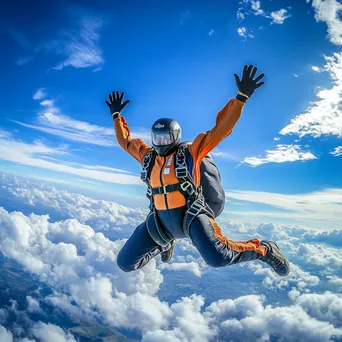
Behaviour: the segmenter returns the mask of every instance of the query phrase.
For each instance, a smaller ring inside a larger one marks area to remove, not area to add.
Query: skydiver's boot
[[[289,263],[286,259],[281,253],[278,246],[273,242],[269,241],[261,241],[260,244],[266,247],[267,247],[267,254],[259,259],[271,266],[276,273],[280,276],[286,276],[288,275],[290,271],[290,267]]]
[[[176,245],[177,242],[175,238],[174,240],[171,241],[170,245],[171,245],[169,249],[161,253],[161,258],[162,262],[168,263],[171,259],[173,255],[174,249]]]

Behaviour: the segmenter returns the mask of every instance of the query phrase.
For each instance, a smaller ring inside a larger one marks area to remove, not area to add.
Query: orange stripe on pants
[[[264,256],[267,252],[267,248],[261,245],[260,246],[260,241],[257,239],[253,239],[249,240],[246,242],[236,242],[228,239],[222,235],[222,231],[218,224],[212,219],[213,218],[208,217],[211,224],[213,228],[215,237],[221,242],[227,246],[228,248],[237,252],[253,251],[260,254]]]

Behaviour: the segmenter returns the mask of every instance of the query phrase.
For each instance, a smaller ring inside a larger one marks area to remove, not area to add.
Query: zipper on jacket
[[[162,168],[161,167],[160,178],[161,186],[163,187],[164,185],[162,181],[162,175],[166,160],[166,158],[164,155],[164,162]],[[168,195],[164,194],[164,199],[166,206],[167,211],[169,209],[168,205],[167,196]]]

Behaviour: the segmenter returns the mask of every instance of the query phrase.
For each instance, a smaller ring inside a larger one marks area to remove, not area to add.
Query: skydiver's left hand
[[[234,74],[234,75],[239,92],[240,97],[244,97],[245,100],[251,97],[255,90],[262,86],[265,82],[259,82],[264,76],[264,74],[260,74],[259,76],[254,79],[255,76],[257,71],[257,67],[252,66],[254,65],[248,65],[250,66],[245,65],[243,71],[241,81],[237,74]]]

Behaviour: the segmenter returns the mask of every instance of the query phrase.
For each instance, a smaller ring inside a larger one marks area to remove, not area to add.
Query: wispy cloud
[[[209,36],[212,36],[210,35],[214,34],[215,30],[213,29],[212,28],[209,32]]]
[[[267,163],[280,163],[289,162],[302,161],[316,159],[318,158],[309,151],[301,151],[301,146],[292,144],[288,145],[282,144],[278,144],[276,150],[266,150],[266,157],[248,157],[244,159],[242,163],[247,163],[254,167]]]
[[[237,29],[238,34],[243,37],[247,37],[246,36],[247,29],[245,27],[241,27]]]
[[[337,146],[339,147],[336,147],[334,151],[330,152],[330,154],[333,154],[331,155],[338,157],[336,156],[341,156],[342,154],[342,146]]]
[[[288,9],[283,8],[274,11],[268,12],[261,8],[261,2],[253,0],[245,0],[241,2],[237,12],[237,18],[241,21],[245,20],[248,15],[260,16],[261,17],[269,20],[270,25],[275,24],[283,24],[285,20],[291,16],[288,11]],[[247,35],[247,31],[251,31],[245,26],[238,29],[238,35],[245,37],[253,38],[254,36],[253,32],[248,34]]]
[[[272,18],[272,23],[275,24],[283,24],[285,20],[286,19],[290,17],[291,16],[286,14],[289,12],[285,9],[281,9],[277,11],[275,11],[270,13],[270,17]]]
[[[56,105],[54,100],[50,99],[45,98],[47,96],[44,88],[40,88],[33,96],[34,99],[40,100],[44,98],[40,103],[44,111],[38,114],[33,124],[26,123],[15,120],[10,120],[20,125],[50,134],[58,136],[67,140],[82,143],[104,146],[118,146],[115,137],[114,127],[109,128],[103,127],[86,122],[74,119],[66,115],[61,114],[61,110]],[[132,137],[138,137],[145,140],[148,143],[150,143],[150,131],[143,128],[139,128],[132,131]],[[108,122],[112,122],[110,118]]]
[[[236,201],[241,201],[241,203],[251,203],[262,204],[270,207],[259,211],[258,210],[238,212],[231,211],[230,213],[237,217],[244,217],[249,220],[253,218],[262,218],[262,220],[275,218],[294,221],[305,226],[313,226],[320,229],[331,229],[340,227],[340,218],[342,210],[342,188],[330,188],[309,193],[284,194],[258,191],[248,191],[230,190],[226,191],[226,196],[228,200],[232,199]],[[269,209],[273,208],[281,209],[278,211]]]
[[[342,23],[340,14],[342,10],[342,4],[340,1],[336,0],[322,1],[324,0],[313,0],[312,5],[315,11],[315,18],[317,22],[321,21],[326,23],[328,27],[328,37],[331,43],[338,45],[342,45]]]
[[[342,109],[341,105],[342,87],[342,53],[335,53],[331,56],[325,56],[326,64],[321,69],[329,73],[333,81],[333,87],[329,89],[321,88],[316,94],[318,99],[310,104],[310,105],[303,114],[298,115],[292,119],[290,124],[283,128],[279,133],[283,135],[295,134],[301,137],[306,135],[310,135],[316,138],[322,135],[335,135],[342,138]]]
[[[252,38],[254,38],[254,35],[252,33],[248,33],[248,31],[246,27],[241,27],[237,29],[238,34],[242,37],[247,38],[247,37]]]
[[[211,155],[216,158],[220,158],[228,160],[237,161],[239,160],[239,158],[229,153],[224,151],[218,150],[215,149],[214,151],[210,152],[210,156]]]
[[[186,23],[187,19],[188,21],[191,16],[191,11],[189,10],[186,11],[184,11],[181,15],[180,22],[178,23],[182,26]]]
[[[44,88],[41,88],[37,90],[33,95],[33,99],[36,100],[40,100],[46,97],[46,93]]]
[[[64,138],[64,139],[80,143],[92,144],[96,145],[109,147],[110,146],[118,146],[115,140],[113,129],[101,127],[85,122],[76,120],[64,115],[58,115],[51,113],[43,113],[38,116],[38,122],[43,125],[36,125],[28,124],[14,120],[10,120],[20,125],[50,134]],[[56,122],[60,122],[60,126],[56,125]],[[74,122],[75,126],[71,126]]]
[[[43,47],[48,52],[52,52],[66,57],[63,61],[54,66],[53,69],[60,70],[68,66],[79,68],[95,67],[99,68],[104,62],[102,51],[99,45],[100,38],[99,31],[104,24],[103,20],[99,18],[84,18],[79,23],[79,30],[66,30],[61,33],[62,38],[50,42]]]
[[[15,63],[17,65],[21,66],[26,64],[33,59],[33,56],[25,56],[27,57],[22,57],[18,59],[17,60]]]
[[[16,65],[21,66],[26,64],[33,59],[33,54],[31,55],[26,55],[31,53],[33,49],[33,47],[30,41],[26,37],[23,33],[15,29],[9,29],[8,32],[11,36],[20,46],[25,52],[26,56],[18,57],[15,63]]]
[[[322,72],[322,69],[317,66],[313,66],[311,67],[313,71],[318,72]]]
[[[25,50],[29,50],[31,47],[32,46],[30,42],[25,36],[24,34],[15,29],[9,29],[8,31],[9,33],[18,44]]]
[[[94,179],[112,183],[143,185],[139,177],[131,175],[126,171],[124,171],[103,166],[86,165],[75,163],[70,164],[70,163],[60,158],[54,162],[53,159],[47,157],[70,155],[65,144],[57,148],[47,146],[40,141],[36,141],[32,143],[26,143],[16,140],[7,134],[0,134],[0,143],[1,147],[0,152],[0,159],[13,162],[18,164],[50,170],[56,172],[60,172],[90,179]]]
[[[114,128],[106,128],[83,121],[76,120],[65,115],[55,114],[48,112],[47,113],[39,114],[37,118],[39,125],[28,124],[14,120],[11,121],[25,127],[37,130],[63,138],[70,141],[81,143],[97,145],[107,147],[118,147],[115,136]],[[139,138],[144,140],[145,142],[150,143],[150,131],[141,129],[136,131],[132,131],[132,138]]]

